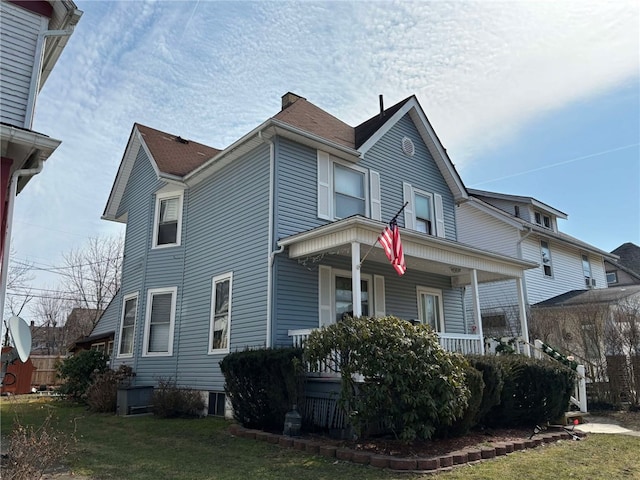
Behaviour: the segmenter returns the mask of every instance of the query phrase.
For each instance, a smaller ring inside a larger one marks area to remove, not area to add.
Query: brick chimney
[[[287,108],[298,100],[301,99],[306,100],[305,98],[291,92],[288,92],[282,96],[282,110],[286,109]]]

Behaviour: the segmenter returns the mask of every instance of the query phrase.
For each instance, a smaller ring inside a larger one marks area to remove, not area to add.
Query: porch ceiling
[[[524,270],[537,267],[537,263],[529,262],[483,250],[450,240],[440,238],[401,228],[400,233],[406,262],[408,270],[427,272],[450,277],[452,286],[463,286],[471,284],[471,271],[475,268],[479,283],[523,277]],[[351,242],[361,243],[361,257],[366,254],[387,224],[359,216],[354,216],[284,238],[277,242],[279,246],[288,247],[289,257],[300,260],[330,254],[351,257]],[[367,256],[365,262],[389,263],[380,245],[376,242],[375,246]]]

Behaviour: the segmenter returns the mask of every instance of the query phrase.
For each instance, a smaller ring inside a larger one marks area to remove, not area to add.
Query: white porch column
[[[526,312],[526,303],[524,293],[522,278],[518,277],[516,280],[518,303],[518,307],[520,319],[521,327],[521,333],[522,337],[525,342],[525,352],[527,356],[531,356],[531,352],[529,344],[528,323]]]
[[[362,315],[361,300],[361,283],[360,260],[360,244],[357,242],[351,242],[351,256],[352,288],[352,295],[353,317],[358,317]]]
[[[477,277],[477,272],[474,268],[471,271],[471,286],[472,292],[473,314],[474,319],[477,330],[476,332],[480,337],[480,352],[483,356],[485,352],[484,345],[484,341],[482,323],[479,296],[478,282]]]

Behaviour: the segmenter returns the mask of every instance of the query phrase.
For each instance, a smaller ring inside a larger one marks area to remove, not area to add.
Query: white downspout
[[[265,346],[269,349],[272,345],[272,290],[273,261],[276,255],[284,251],[284,247],[281,246],[278,250],[272,250],[273,242],[274,215],[275,203],[274,199],[275,165],[275,147],[272,140],[263,136],[262,131],[260,131],[257,136],[268,144],[270,149],[269,157],[269,199],[268,238],[268,254],[267,259],[268,263],[267,280],[267,314],[266,337]]]
[[[12,174],[7,203],[7,214],[6,231],[1,233],[5,236],[4,241],[2,264],[0,275],[0,316],[4,319],[4,312],[5,300],[8,277],[10,245],[12,230],[14,203],[17,193],[18,182],[20,177],[29,176],[34,176],[42,171],[44,164],[44,160],[40,159],[40,150],[36,150],[34,153],[38,158],[38,163],[36,167],[29,169],[23,169],[17,170]]]

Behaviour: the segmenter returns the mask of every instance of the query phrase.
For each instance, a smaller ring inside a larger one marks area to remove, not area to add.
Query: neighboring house
[[[32,320],[30,326],[32,341],[31,356],[60,356],[66,354],[66,338],[64,326],[59,326],[49,323],[41,325],[36,325]]]
[[[54,152],[61,142],[42,133],[33,131],[32,127],[37,96],[57,61],[82,14],[71,0],[49,1],[0,1],[0,123],[1,154],[0,163],[1,177],[0,188],[0,313],[4,310],[13,210],[16,195],[21,192],[31,177],[42,170],[44,161]]]
[[[531,197],[512,195],[469,189],[470,200],[457,207],[458,241],[539,264],[537,268],[527,270],[524,275],[522,292],[527,306],[573,290],[585,290],[607,288],[604,260],[614,261],[617,257],[559,231],[557,219],[567,219],[566,214]],[[520,322],[515,322],[519,292],[515,281],[495,283],[481,286],[481,307],[486,333],[490,335],[521,334]]]
[[[635,404],[640,400],[640,285],[631,285],[589,290],[574,290],[538,303],[532,306],[531,315],[535,322],[543,325],[545,334],[541,340],[561,350],[566,354],[574,355],[579,362],[584,364],[587,369],[587,375],[593,386],[607,386],[600,392],[591,392],[602,398],[602,393],[607,392],[603,399],[617,401],[621,398],[631,400],[630,396],[636,395]],[[613,399],[607,394],[614,392]]]
[[[113,351],[115,332],[114,328],[120,307],[120,298],[118,293],[110,302],[105,310],[101,312],[97,321],[91,321],[96,326],[85,331],[84,336],[76,336],[74,341],[70,344],[68,349],[72,354],[82,350],[89,350],[91,349],[100,351],[110,356],[113,355]],[[113,327],[109,330],[110,324]]]
[[[224,380],[218,364],[227,353],[248,348],[289,346],[303,339],[312,329],[336,323],[344,314],[397,317],[431,324],[447,349],[481,353],[484,347],[481,333],[479,283],[511,279],[520,285],[524,270],[538,264],[459,243],[455,205],[468,201],[468,193],[414,95],[353,128],[294,93],[282,96],[282,110],[222,151],[135,123],[102,218],[127,224],[121,289],[91,335],[116,331],[112,365],[128,364],[134,369],[136,386],[155,385],[158,378],[173,378],[178,384],[208,392],[212,401],[224,393]],[[398,219],[408,272],[401,276],[392,268],[376,240],[388,222],[407,201],[407,206]],[[465,315],[464,289],[475,291],[470,297],[472,316]]]
[[[628,241],[611,252],[619,257],[618,261],[605,260],[605,265],[607,280],[609,286],[615,286],[636,285],[640,284],[640,247]]]

